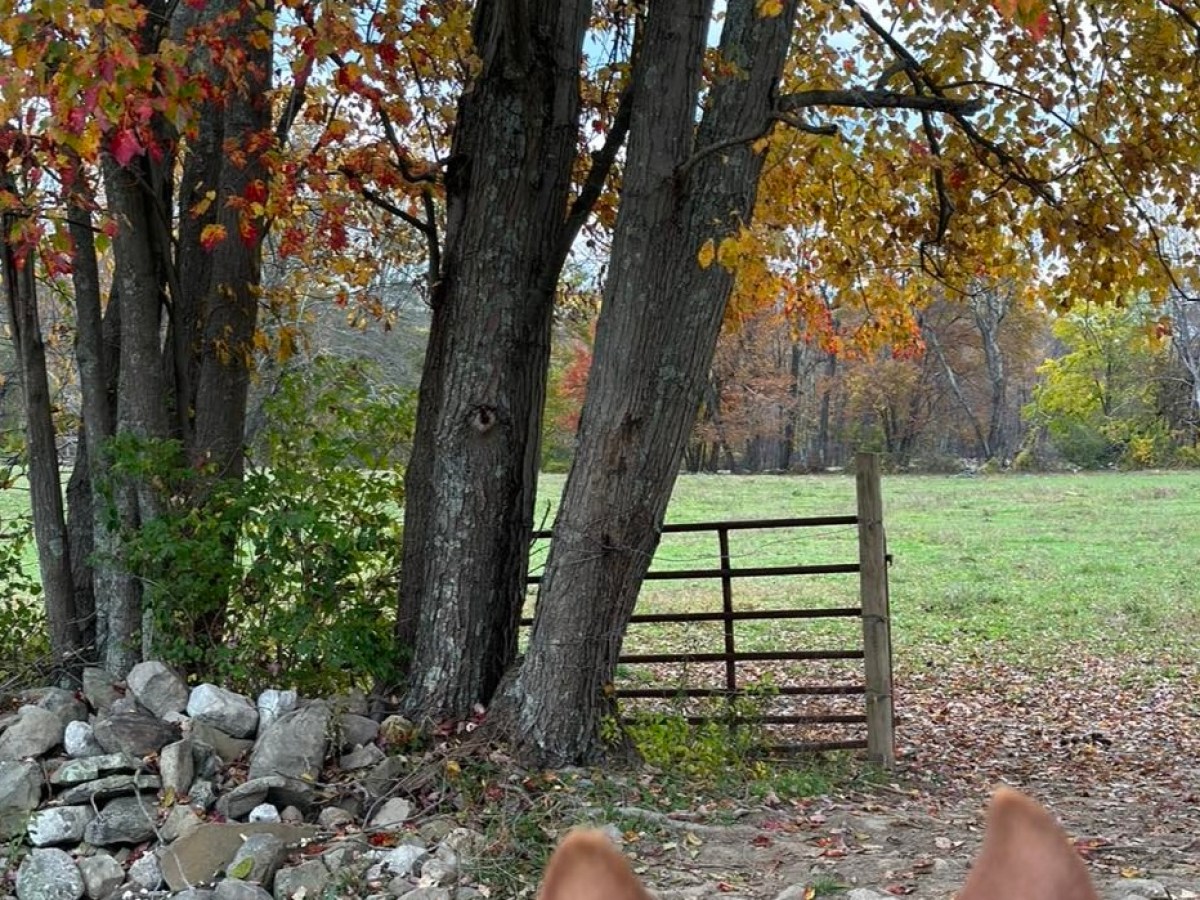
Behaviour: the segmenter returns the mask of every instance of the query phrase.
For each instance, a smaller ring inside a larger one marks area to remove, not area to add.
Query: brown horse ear
[[[996,792],[990,804],[983,847],[957,900],[1098,900],[1085,867],[1063,830],[1047,811],[1031,799],[1015,791],[1002,788]]]
[[[650,900],[650,896],[635,876],[626,860],[602,833],[595,831],[576,831],[567,836],[553,854],[547,868],[540,895],[540,900]]]

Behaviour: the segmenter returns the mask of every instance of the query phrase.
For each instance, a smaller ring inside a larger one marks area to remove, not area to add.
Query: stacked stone
[[[136,665],[122,684],[100,669],[86,669],[79,693],[48,687],[25,692],[0,705],[0,900],[53,900],[172,897],[187,900],[295,900],[335,897],[419,900],[471,900],[481,894],[463,882],[464,864],[479,850],[483,838],[444,819],[415,823],[410,801],[389,794],[408,767],[407,759],[383,751],[411,732],[411,725],[397,716],[379,723],[368,717],[362,696],[301,702],[293,691],[266,690],[255,700],[212,684],[191,687],[165,664],[152,661]]]

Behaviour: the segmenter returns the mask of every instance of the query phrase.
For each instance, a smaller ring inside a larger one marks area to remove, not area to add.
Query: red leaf
[[[268,197],[268,190],[265,182],[261,179],[254,179],[247,187],[244,196],[247,201],[253,203],[265,203]]]
[[[116,162],[122,167],[127,167],[132,160],[143,153],[144,149],[139,142],[136,135],[132,129],[123,128],[116,131],[110,142],[109,150]]]

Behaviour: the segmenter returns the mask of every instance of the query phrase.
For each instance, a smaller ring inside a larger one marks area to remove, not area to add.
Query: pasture
[[[1145,654],[1166,662],[1191,660],[1200,626],[1200,471],[959,477],[884,475],[885,527],[893,563],[888,573],[897,668],[919,667],[949,651],[988,646],[999,655],[1034,663],[1050,661],[1069,646],[1100,654]],[[854,513],[854,479],[849,476],[774,476],[686,475],[680,477],[668,514],[669,523]],[[734,533],[731,549],[735,565],[842,562],[858,559],[854,527]],[[800,601],[805,605],[839,605],[856,597],[856,576],[742,579],[733,587],[738,608],[777,607]],[[719,581],[647,583],[638,609],[660,611],[720,607]],[[667,535],[654,561],[653,569],[713,567],[719,563],[714,534]],[[562,476],[543,476],[538,520],[553,523],[553,498],[561,490]],[[695,634],[672,638],[664,625],[640,640],[636,629],[627,640],[643,647],[693,643]],[[780,622],[743,624],[751,641],[780,641]],[[841,626],[819,621],[791,626],[816,632],[815,640],[838,639]],[[533,567],[544,558],[545,547],[534,548]]]

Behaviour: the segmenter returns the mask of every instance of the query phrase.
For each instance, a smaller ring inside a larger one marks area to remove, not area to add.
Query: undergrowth
[[[605,828],[634,852],[686,847],[690,838],[686,822],[699,821],[708,825],[731,824],[751,805],[789,806],[794,801],[828,792],[872,774],[847,753],[773,759],[762,756],[761,734],[749,726],[732,731],[721,721],[696,726],[675,715],[658,715],[627,723],[626,730],[644,761],[636,767],[575,768],[553,771],[522,772],[501,754],[444,764],[433,802],[453,812],[455,819],[485,835],[486,847],[469,874],[471,879],[490,886],[494,896],[513,897],[532,896],[554,845],[569,829],[579,826]],[[672,815],[687,812],[687,820],[674,819]],[[429,807],[430,796],[416,798]]]

